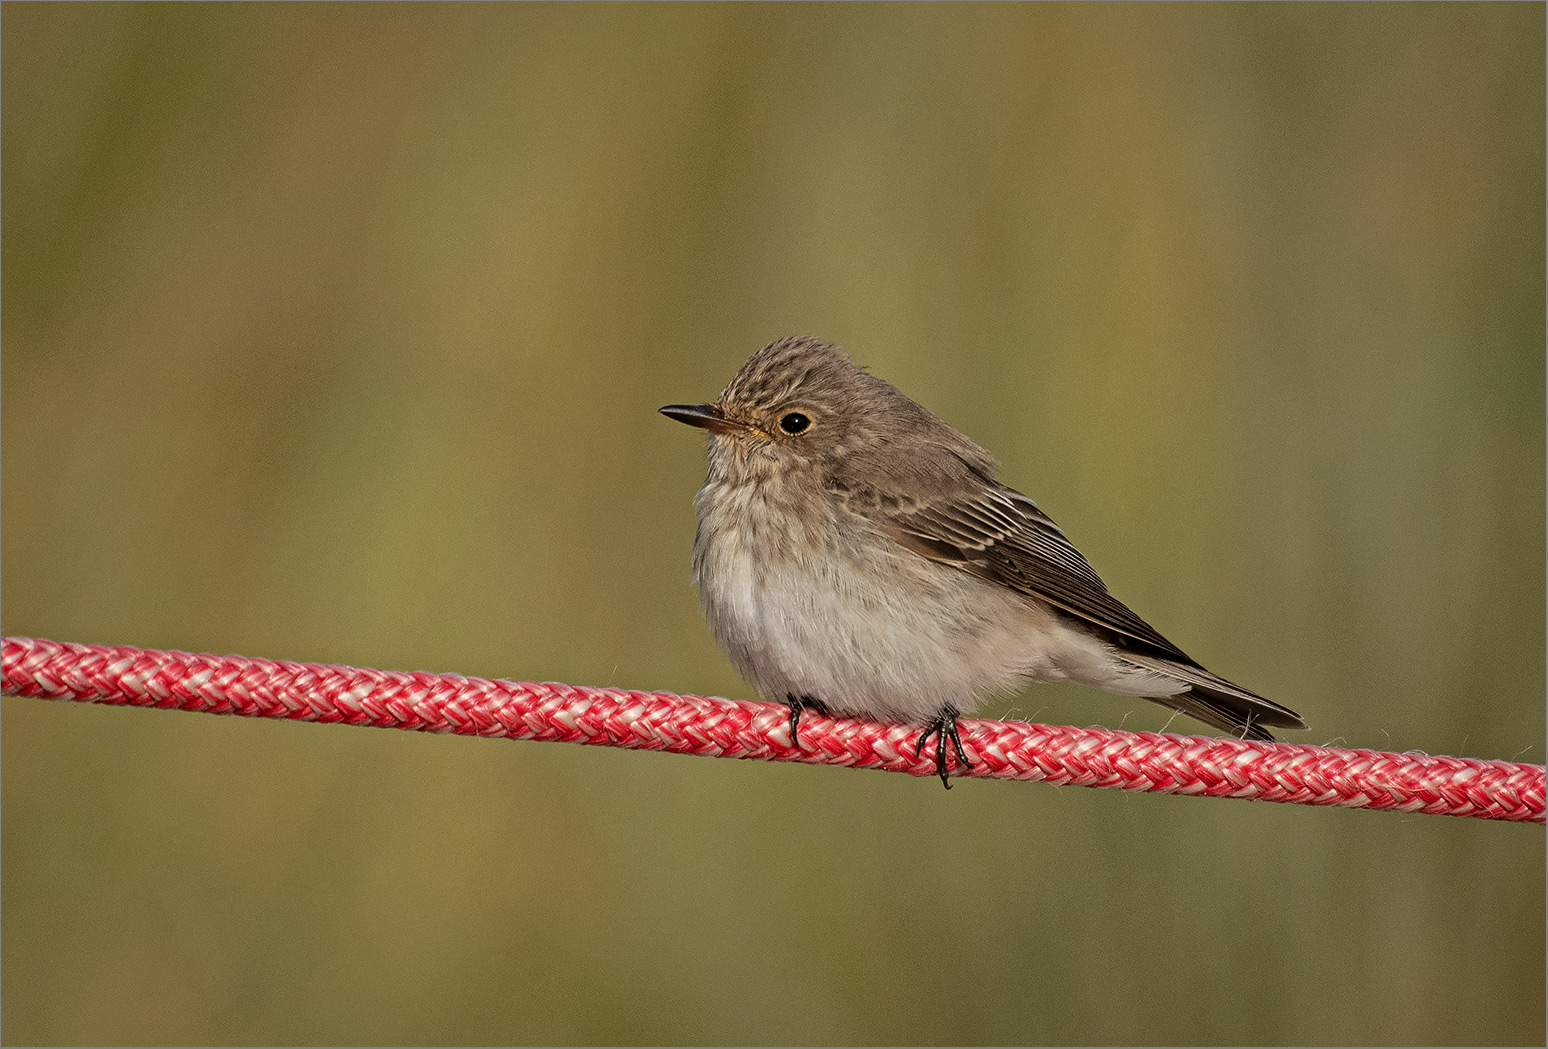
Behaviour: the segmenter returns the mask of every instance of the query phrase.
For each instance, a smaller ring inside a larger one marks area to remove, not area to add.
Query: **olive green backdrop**
[[[52,6],[3,6],[3,631],[13,635],[748,697],[700,621],[687,567],[704,438],[655,414],[659,404],[712,398],[753,349],[786,333],[825,335],[990,448],[1136,610],[1209,666],[1305,714],[1303,741],[1544,760],[1544,10],[1542,5],[1204,6]],[[982,782],[940,785],[892,775],[8,700],[3,701],[3,1039],[7,1042],[1543,1043],[1544,833],[1538,827]],[[1035,688],[990,709],[995,716],[1160,729],[1162,708],[1076,688]]]

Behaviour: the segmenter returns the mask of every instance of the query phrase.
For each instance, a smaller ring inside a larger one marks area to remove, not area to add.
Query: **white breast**
[[[700,527],[695,549],[695,576],[710,629],[741,672],[767,700],[783,701],[789,695],[813,697],[838,713],[861,713],[892,720],[923,720],[949,705],[967,713],[986,695],[1015,687],[1029,679],[1061,679],[1056,651],[1067,644],[1052,614],[1034,603],[952,567],[924,559],[870,529],[864,522],[828,512],[799,519],[774,485],[706,486],[699,496]]]

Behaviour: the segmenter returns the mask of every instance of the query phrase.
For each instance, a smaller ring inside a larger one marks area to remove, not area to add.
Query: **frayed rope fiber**
[[[478,679],[456,675],[390,671],[4,637],[1,664],[4,695],[384,727],[527,740],[582,743],[678,753],[856,767],[935,776],[934,742],[918,757],[913,751],[922,727],[823,716],[811,711],[801,720],[801,748],[790,747],[788,709],[782,705],[619,689]],[[1035,780],[1071,785],[1545,823],[1545,769],[1539,765],[1231,739],[963,718],[960,736],[974,768],[952,767],[957,777]]]

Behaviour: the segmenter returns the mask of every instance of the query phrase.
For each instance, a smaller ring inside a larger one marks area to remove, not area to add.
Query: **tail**
[[[1187,682],[1191,687],[1185,691],[1166,696],[1147,697],[1154,701],[1243,739],[1271,741],[1275,738],[1266,726],[1306,729],[1305,722],[1297,713],[1197,666],[1124,650],[1120,658],[1145,669]]]

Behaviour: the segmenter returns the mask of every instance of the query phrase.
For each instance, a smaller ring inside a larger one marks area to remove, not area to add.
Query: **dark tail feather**
[[[1191,686],[1187,691],[1169,696],[1150,697],[1156,701],[1240,738],[1273,741],[1267,726],[1300,729],[1307,727],[1300,716],[1293,711],[1214,674],[1201,666],[1158,657],[1127,649],[1120,655],[1127,662],[1187,683]]]
[[[1266,708],[1246,698],[1195,684],[1188,691],[1171,696],[1153,697],[1153,701],[1175,709],[1186,715],[1243,739],[1267,741],[1274,741],[1275,737],[1264,724],[1283,724],[1285,720],[1280,708]]]

